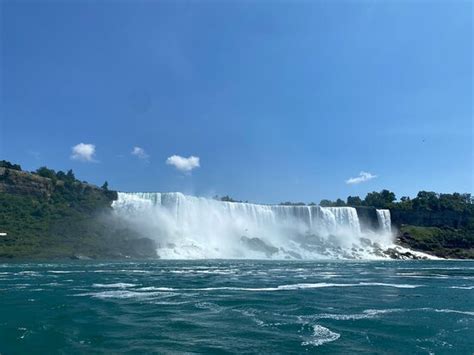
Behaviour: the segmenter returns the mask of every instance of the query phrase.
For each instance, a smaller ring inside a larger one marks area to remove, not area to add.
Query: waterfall
[[[260,258],[264,257],[281,258],[351,257],[366,252],[365,247],[360,241],[364,238],[367,245],[367,236],[363,235],[356,209],[348,207],[290,206],[227,202],[175,193],[118,193],[118,200],[112,204],[116,215],[126,220],[148,237],[154,238],[159,243],[158,254],[164,258]],[[382,215],[384,223],[387,218],[384,210],[377,210],[377,216]],[[380,223],[383,231],[387,231],[386,224]],[[377,243],[385,241],[377,239]]]
[[[391,233],[391,219],[390,210],[386,209],[377,209],[376,211],[377,215],[377,219],[379,224],[380,229],[384,232],[389,233]]]

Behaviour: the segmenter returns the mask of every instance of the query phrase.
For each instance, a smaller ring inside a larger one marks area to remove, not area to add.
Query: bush
[[[13,164],[8,161],[4,160],[1,160],[0,163],[0,167],[6,168],[9,169],[21,171],[22,170],[20,165],[16,164]]]

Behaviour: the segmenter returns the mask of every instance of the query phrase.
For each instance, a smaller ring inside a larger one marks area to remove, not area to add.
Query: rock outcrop
[[[0,167],[0,192],[21,195],[27,195],[41,197],[50,197],[53,191],[54,185],[51,179],[27,172]]]

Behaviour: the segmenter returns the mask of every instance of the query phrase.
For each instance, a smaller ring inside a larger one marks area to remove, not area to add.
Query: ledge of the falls
[[[298,259],[337,258],[360,259],[389,257],[383,252],[393,245],[393,239],[389,211],[366,208],[339,207],[268,205],[222,201],[176,193],[120,193],[113,205],[116,215],[130,223],[146,237],[154,239],[159,246],[158,255],[165,258],[255,258]]]

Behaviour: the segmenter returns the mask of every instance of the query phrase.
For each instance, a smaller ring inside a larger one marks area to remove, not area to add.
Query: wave
[[[63,270],[48,270],[49,273],[58,274],[62,274],[79,273],[83,273],[86,271],[78,270],[69,271]]]
[[[114,283],[112,284],[93,284],[92,287],[101,288],[126,288],[138,286],[136,284],[126,283]]]
[[[281,285],[274,287],[253,288],[239,287],[213,287],[205,288],[185,289],[183,290],[202,291],[217,291],[221,290],[240,291],[260,292],[279,291],[286,291],[306,289],[326,288],[335,287],[349,287],[372,286],[379,286],[399,288],[414,288],[421,287],[421,285],[398,284],[382,283],[377,283],[363,282],[350,284],[336,283],[328,283],[322,282],[320,283],[301,283],[295,284]],[[177,291],[179,289],[174,289]]]
[[[411,308],[403,309],[399,308],[393,309],[369,309],[365,310],[360,313],[348,314],[337,314],[325,313],[301,317],[311,320],[325,319],[338,320],[351,320],[372,319],[387,314],[413,312],[422,312],[445,313],[459,314],[463,315],[474,316],[474,312],[449,309],[440,309],[430,308],[424,307],[426,308]]]
[[[378,286],[408,289],[420,287],[423,285],[394,284],[384,283],[377,283],[363,282],[350,284],[338,283],[300,283],[296,284],[280,285],[272,287],[247,287],[227,286],[215,287],[193,288],[184,288],[162,287],[148,286],[125,291],[107,291],[99,294],[105,298],[117,296],[122,297],[122,295],[143,297],[143,295],[158,295],[162,292],[185,292],[189,291],[194,292],[227,291],[258,292],[265,292],[288,291],[323,288],[342,287],[367,287]],[[118,288],[123,289],[136,287],[136,284],[118,283],[116,284],[93,284],[93,287],[100,288]],[[80,294],[83,295],[97,295],[97,293],[92,293],[90,294]]]
[[[157,287],[152,286],[148,287],[142,287],[137,289],[137,290],[144,291],[159,291],[163,292],[172,291],[176,291],[177,289],[166,287]]]
[[[309,340],[302,342],[303,347],[304,346],[311,345],[316,346],[320,346],[326,343],[335,341],[340,338],[340,334],[332,331],[327,328],[317,324],[313,326],[313,333],[312,337]]]
[[[94,298],[103,299],[115,298],[116,299],[150,299],[156,296],[159,296],[163,293],[159,292],[140,292],[128,290],[111,290],[113,291],[93,292],[78,294],[75,296],[89,296]]]
[[[450,286],[449,288],[453,289],[457,289],[470,290],[474,289],[474,286]]]

